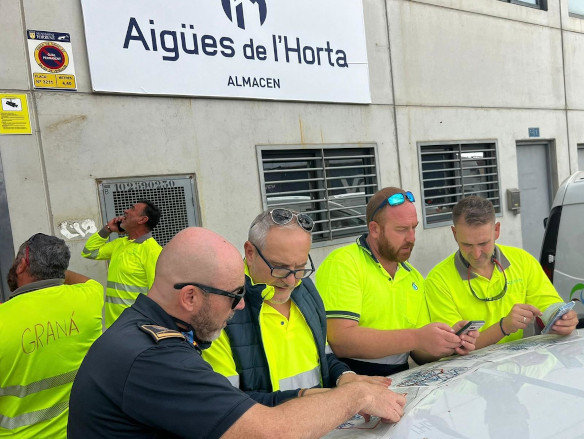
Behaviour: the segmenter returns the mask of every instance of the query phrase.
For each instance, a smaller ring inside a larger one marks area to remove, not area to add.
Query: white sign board
[[[370,103],[369,78],[362,4],[360,0],[114,0],[82,0],[83,13],[93,91],[161,95],[213,96],[283,100]]]
[[[76,90],[76,82],[72,48],[70,37],[68,33],[55,32],[51,31],[27,30],[28,47],[33,84],[35,89]]]

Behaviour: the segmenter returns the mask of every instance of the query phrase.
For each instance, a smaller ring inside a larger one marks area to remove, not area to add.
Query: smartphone
[[[119,232],[123,232],[125,231],[121,225],[121,224],[123,220],[122,220],[117,223],[116,224],[118,228],[121,231]]]
[[[474,321],[470,321],[461,328],[456,332],[456,335],[462,335],[474,330],[478,330],[484,326],[485,322],[486,321],[481,320],[478,320]]]
[[[571,301],[564,304],[557,309],[552,315],[549,320],[547,325],[543,329],[541,333],[543,334],[547,334],[558,320],[575,306],[575,301]]]

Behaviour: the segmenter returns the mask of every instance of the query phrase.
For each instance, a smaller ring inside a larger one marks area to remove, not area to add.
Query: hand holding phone
[[[541,333],[546,334],[550,332],[553,326],[558,320],[575,306],[575,301],[571,301],[564,304],[557,308],[550,317],[547,324],[543,329]]]
[[[478,330],[484,326],[485,322],[484,320],[474,320],[470,321],[457,331],[455,334],[459,336],[467,333],[471,331]]]

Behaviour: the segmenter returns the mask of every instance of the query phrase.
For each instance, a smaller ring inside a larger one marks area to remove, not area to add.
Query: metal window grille
[[[455,204],[461,199],[469,195],[478,195],[488,199],[493,203],[496,213],[501,213],[498,167],[496,146],[496,142],[476,143],[419,144],[420,169],[424,223],[424,227],[450,224],[452,218],[451,211]]]
[[[171,177],[145,177],[138,180],[132,179],[112,179],[98,182],[102,207],[102,213],[104,222],[116,216],[123,215],[125,210],[140,200],[144,199],[152,202],[160,209],[161,215],[159,223],[153,231],[153,236],[162,247],[177,233],[186,227],[199,225],[199,215],[198,215],[193,176],[173,176]]]
[[[258,160],[261,171],[261,185],[264,208],[283,207],[310,214],[314,221],[313,242],[326,242],[360,235],[367,230],[365,212],[367,203],[372,195],[378,190],[378,181],[375,145],[332,145],[318,148],[301,148],[297,146],[275,147],[258,147]]]

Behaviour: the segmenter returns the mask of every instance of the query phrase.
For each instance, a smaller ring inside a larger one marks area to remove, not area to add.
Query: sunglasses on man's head
[[[314,227],[314,222],[312,218],[308,215],[303,213],[299,213],[285,208],[276,208],[268,212],[273,222],[278,225],[285,225],[291,222],[295,217],[297,220],[297,222],[302,229],[308,232],[312,231]],[[251,225],[250,229],[254,227],[259,221],[259,220]],[[263,219],[266,216],[262,216]]]
[[[374,221],[373,220],[377,212],[381,209],[387,204],[391,206],[396,206],[400,205],[404,203],[406,199],[413,203],[415,200],[414,195],[409,190],[404,193],[397,193],[383,200],[380,204],[375,210],[372,215],[370,221]]]
[[[239,303],[245,296],[245,288],[246,287],[242,286],[230,292],[212,287],[203,284],[188,282],[186,283],[178,283],[174,285],[174,289],[180,290],[186,286],[194,286],[206,293],[211,294],[221,295],[233,298],[231,309],[235,309]]]

